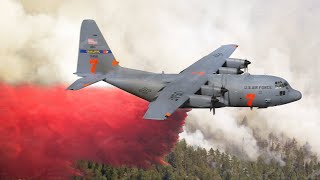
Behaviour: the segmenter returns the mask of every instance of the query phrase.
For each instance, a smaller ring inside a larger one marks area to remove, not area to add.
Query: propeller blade
[[[215,108],[214,104],[217,102],[219,102],[218,98],[217,100],[216,97],[212,96],[210,108],[210,113],[212,109],[213,113],[214,116],[215,114]]]
[[[223,97],[225,93],[229,91],[225,88],[223,86],[221,89],[221,95],[223,95]]]

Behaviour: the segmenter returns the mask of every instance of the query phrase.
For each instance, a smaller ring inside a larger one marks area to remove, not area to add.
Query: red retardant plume
[[[122,91],[111,88],[97,89],[89,88],[78,91],[67,91],[64,86],[46,87],[31,85],[13,86],[5,84],[0,84],[0,179],[10,178],[45,179],[71,175],[75,173],[72,167],[77,160],[91,160],[116,166],[123,165],[142,167],[148,167],[152,164],[163,164],[162,158],[171,151],[178,139],[178,134],[182,129],[186,116],[186,111],[179,110],[168,119],[164,121],[145,120],[142,118],[147,108],[147,102]]]

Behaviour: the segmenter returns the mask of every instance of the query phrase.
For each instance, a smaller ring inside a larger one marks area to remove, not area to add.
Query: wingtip
[[[145,114],[143,118],[143,119],[148,120],[164,120],[167,118],[165,117],[157,117],[146,114]]]
[[[223,46],[230,46],[228,47],[233,46],[236,48],[240,45],[234,44],[227,44]]]
[[[83,22],[89,21],[93,22],[91,21],[96,21],[92,19],[83,19]]]
[[[143,119],[148,120],[161,121],[167,119],[165,118],[156,118],[152,117],[148,118],[149,117],[143,117]]]
[[[92,24],[96,24],[95,20],[91,19],[85,19],[82,21],[82,25],[88,24],[86,25]]]
[[[75,85],[70,85],[70,86],[66,88],[66,90],[70,90],[74,91],[75,90],[79,90],[75,87],[73,86]]]

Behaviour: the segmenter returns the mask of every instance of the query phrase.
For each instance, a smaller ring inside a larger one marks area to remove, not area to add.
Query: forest
[[[259,145],[264,152],[255,160],[249,160],[244,157],[230,154],[228,151],[223,152],[218,149],[213,149],[207,150],[203,148],[188,145],[184,139],[179,141],[171,153],[164,158],[166,164],[160,165],[153,165],[148,168],[128,167],[124,166],[120,167],[112,167],[110,165],[81,160],[77,162],[76,169],[82,172],[82,176],[75,176],[72,178],[76,180],[85,179],[99,179],[103,180],[118,179],[124,180],[128,179],[151,180],[149,179],[168,180],[174,179],[183,180],[195,180],[199,179],[210,180],[257,179],[265,180],[270,179],[289,180],[302,179],[320,179],[320,164],[316,155],[310,151],[310,145],[307,143],[303,145],[299,145],[295,139],[287,139],[283,144],[271,135],[267,140],[261,141]]]

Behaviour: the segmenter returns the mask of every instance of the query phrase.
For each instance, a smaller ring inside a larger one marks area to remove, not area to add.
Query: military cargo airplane
[[[71,90],[78,90],[100,81],[104,81],[132,94],[150,102],[143,119],[159,120],[163,120],[170,116],[179,108],[208,108],[215,113],[215,108],[230,107],[251,107],[265,108],[285,104],[299,100],[302,96],[300,92],[292,88],[286,80],[279,77],[264,75],[251,75],[242,71],[247,69],[251,62],[247,60],[241,59],[230,58],[231,55],[239,45],[231,44],[222,46],[185,69],[178,74],[169,74],[148,72],[121,67],[110,49],[96,23],[94,20],[84,20],[81,25],[79,51],[76,75],[81,77],[66,89]]]

